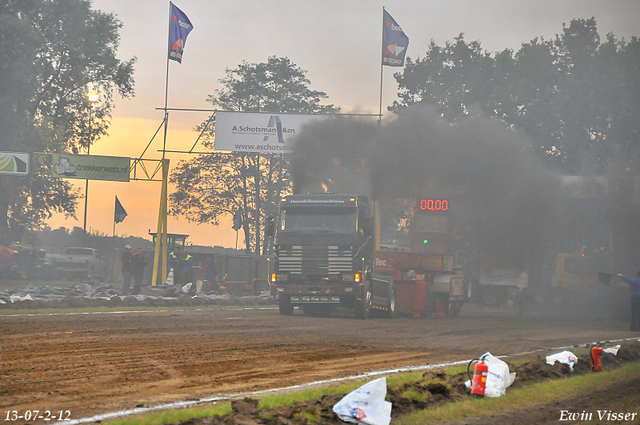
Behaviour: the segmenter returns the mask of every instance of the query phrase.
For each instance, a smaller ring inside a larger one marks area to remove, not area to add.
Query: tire
[[[449,309],[448,307],[447,315],[453,317],[459,316],[462,306],[462,302],[453,302],[449,304]]]
[[[293,314],[294,307],[291,303],[290,301],[290,297],[281,295],[279,299],[279,310],[281,315],[290,316]]]
[[[357,319],[365,320],[369,319],[371,312],[372,299],[371,292],[371,288],[369,284],[366,284],[364,297],[361,299],[357,299],[355,303],[355,315]]]
[[[392,319],[396,317],[397,294],[397,288],[394,282],[392,280],[391,283],[390,297],[387,306],[387,310],[385,313],[385,318]]]
[[[486,305],[491,306],[497,306],[505,303],[508,297],[508,292],[506,288],[493,286],[483,286],[481,292],[481,302]]]

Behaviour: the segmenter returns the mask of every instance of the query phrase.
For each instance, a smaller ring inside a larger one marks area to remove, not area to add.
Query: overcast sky
[[[377,113],[379,105],[382,17],[383,5],[410,38],[407,55],[413,59],[424,55],[431,40],[440,46],[463,33],[466,41],[479,41],[484,50],[495,52],[509,48],[515,50],[535,37],[554,38],[571,19],[595,17],[601,39],[611,32],[619,39],[640,36],[640,0],[406,0],[390,1],[368,0],[327,0],[323,1],[267,0],[176,0],[175,4],[189,17],[194,27],[187,40],[182,63],[171,62],[169,72],[169,107],[190,108],[212,108],[205,100],[217,87],[227,68],[234,68],[243,61],[254,63],[266,61],[269,56],[286,57],[308,72],[312,89],[326,92],[329,97],[325,102],[340,106],[344,112],[355,111]],[[135,69],[135,99],[117,101],[109,137],[99,140],[91,154],[139,157],[161,122],[163,114],[155,108],[164,106],[169,10],[169,2],[164,0],[93,0],[94,8],[117,15],[123,24],[118,57],[124,61],[135,55],[138,59]],[[123,183],[91,182],[89,192],[88,227],[108,234],[112,233],[114,196],[118,196],[130,215],[115,228],[118,234],[146,236],[148,229],[155,231],[160,188],[158,183],[142,182]],[[218,228],[208,225],[196,226],[180,219],[169,219],[169,232],[190,234],[189,242],[194,244],[236,246],[230,218]],[[193,127],[207,118],[207,114],[175,112],[170,115],[168,149],[189,149],[197,137]],[[383,83],[383,110],[396,99],[397,87],[391,74],[402,69],[385,67]],[[52,228],[82,226],[83,206],[81,202],[78,212],[79,222],[57,216],[49,222]],[[161,139],[157,139],[144,158],[160,158]],[[187,156],[172,155],[172,166]]]

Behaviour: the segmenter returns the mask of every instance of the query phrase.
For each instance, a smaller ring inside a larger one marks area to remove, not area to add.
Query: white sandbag
[[[570,371],[573,372],[574,364],[578,362],[577,356],[573,353],[569,351],[563,351],[552,355],[546,356],[546,362],[550,365],[554,365],[556,361],[565,364],[569,365]]]
[[[486,383],[485,394],[486,397],[500,397],[506,394],[506,388],[510,386],[515,379],[516,373],[510,373],[507,363],[495,357],[489,351],[480,357],[488,367],[487,379]]]
[[[386,377],[382,377],[367,383],[343,397],[339,402],[334,405],[333,410],[341,420],[346,422],[365,425],[388,425],[391,420],[391,415],[392,403],[385,401],[387,389]]]

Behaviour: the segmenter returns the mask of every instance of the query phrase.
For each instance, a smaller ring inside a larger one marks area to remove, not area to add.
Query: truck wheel
[[[293,313],[294,307],[291,303],[290,301],[290,297],[281,295],[279,299],[279,310],[281,315],[291,316]]]
[[[462,307],[462,302],[453,302],[449,304],[449,308],[447,314],[448,316],[455,317],[459,315]]]
[[[356,300],[355,305],[355,315],[357,319],[367,320],[370,316],[372,302],[371,295],[371,289],[368,283],[365,288],[365,293],[362,299]]]
[[[395,318],[396,314],[397,294],[397,289],[395,283],[392,281],[391,283],[390,298],[387,305],[387,310],[385,313],[385,317],[391,319]]]
[[[490,306],[497,306],[502,304],[506,301],[508,297],[508,293],[507,288],[503,287],[489,286],[483,286],[481,292],[481,300],[483,304]]]

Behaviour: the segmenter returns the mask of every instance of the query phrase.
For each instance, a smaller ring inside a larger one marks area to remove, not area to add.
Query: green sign
[[[8,152],[0,152],[0,174],[23,176],[29,175],[30,171],[30,153]]]
[[[62,178],[119,181],[128,182],[130,179],[130,158],[102,156],[62,154],[52,154],[53,159],[52,176]]]

